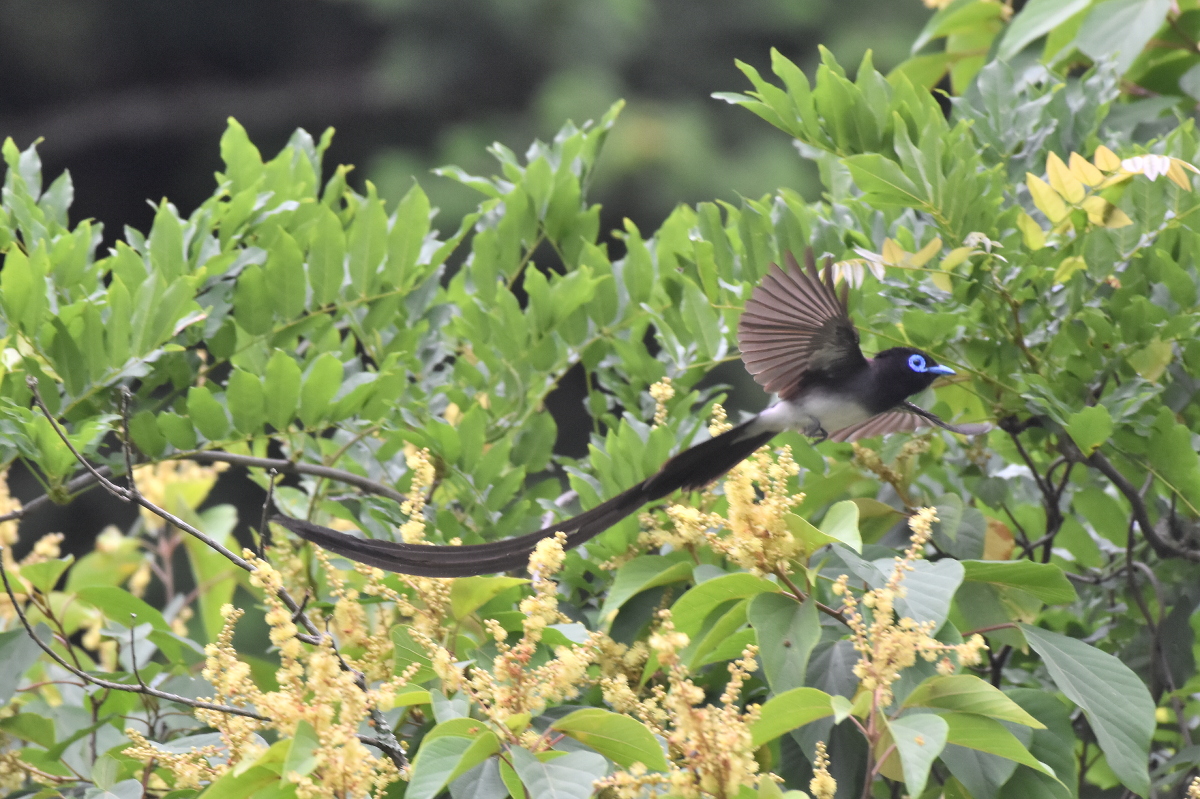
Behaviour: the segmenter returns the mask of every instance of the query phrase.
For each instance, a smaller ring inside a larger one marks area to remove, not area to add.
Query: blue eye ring
[[[922,355],[913,353],[908,360],[908,366],[915,372],[924,373],[929,370],[926,360]]]

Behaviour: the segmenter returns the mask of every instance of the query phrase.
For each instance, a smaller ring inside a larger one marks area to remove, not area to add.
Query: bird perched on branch
[[[774,264],[746,304],[738,329],[739,348],[748,372],[768,391],[778,394],[780,400],[746,422],[673,456],[652,476],[584,513],[525,535],[484,544],[445,546],[362,539],[299,519],[277,516],[272,519],[304,539],[339,555],[389,571],[432,577],[456,577],[522,569],[539,541],[560,531],[566,533],[566,549],[585,542],[644,506],[679,489],[697,490],[716,480],[780,432],[793,429],[818,440],[844,441],[933,425],[967,436],[988,431],[990,424],[951,425],[907,400],[928,387],[940,376],[955,373],[924,352],[906,347],[889,348],[868,359],[860,350],[858,333],[848,314],[846,284],[836,293],[829,260],[822,280],[809,249],[803,271],[789,252],[783,269]]]

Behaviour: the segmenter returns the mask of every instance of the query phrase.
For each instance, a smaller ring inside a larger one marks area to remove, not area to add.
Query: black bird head
[[[896,347],[879,352],[870,360],[871,370],[876,377],[876,385],[887,393],[887,397],[879,399],[879,406],[892,407],[908,397],[927,389],[939,376],[955,374],[954,370],[937,363],[933,357],[917,349],[906,347]]]

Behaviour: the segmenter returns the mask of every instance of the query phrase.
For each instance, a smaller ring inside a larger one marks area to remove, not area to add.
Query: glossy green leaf
[[[776,592],[780,589],[773,583],[765,579],[746,573],[734,573],[708,580],[695,586],[682,595],[672,608],[672,619],[677,630],[692,635],[696,633],[709,613],[719,605],[729,600],[746,598],[765,592]]]
[[[225,410],[206,386],[193,386],[188,390],[187,409],[193,423],[200,433],[211,441],[218,441],[224,439],[230,430],[230,420]]]
[[[668,765],[660,743],[646,726],[636,719],[600,708],[585,708],[569,714],[554,722],[551,727],[589,746],[623,768],[628,768],[638,761],[651,771],[668,771]]]
[[[899,718],[889,719],[887,725],[902,764],[906,786],[910,795],[918,796],[923,793],[933,762],[941,753],[947,741],[948,725],[942,717],[931,714],[908,714]]]
[[[979,582],[1020,589],[1035,596],[1048,604],[1065,604],[1076,601],[1078,597],[1073,585],[1067,578],[1062,568],[1054,564],[1048,564],[1025,560],[1010,561],[965,560],[960,562],[964,569],[964,582]]]
[[[748,619],[755,632],[764,674],[772,690],[777,694],[804,685],[809,657],[821,637],[821,628],[815,601],[811,597],[801,604],[789,595],[779,593],[762,593],[752,598],[748,610]]]
[[[1022,623],[1021,629],[1030,645],[1041,657],[1057,687],[1084,711],[1111,769],[1130,790],[1145,795],[1150,789],[1147,759],[1152,734],[1155,728],[1154,703],[1146,687],[1133,671],[1118,659],[1081,641]]]
[[[454,581],[450,590],[451,608],[455,619],[464,619],[496,596],[512,587],[529,583],[528,579],[502,576],[492,577],[473,576],[460,578]]]
[[[508,750],[513,767],[530,796],[536,799],[587,799],[592,796],[592,783],[606,774],[607,768],[604,758],[598,754],[586,751],[577,751],[562,755],[557,752],[546,752],[536,756],[523,748],[515,747]]]
[[[972,713],[1037,728],[1044,726],[998,689],[974,675],[961,674],[930,677],[910,693],[904,701],[904,707],[928,707]]]
[[[1066,427],[1068,433],[1085,456],[1090,456],[1095,449],[1112,435],[1114,424],[1108,410],[1103,405],[1087,406],[1069,417]]]
[[[341,386],[343,374],[342,363],[337,357],[329,353],[323,353],[311,364],[300,391],[299,418],[306,428],[312,427],[331,411],[330,404]]]
[[[267,362],[263,389],[266,419],[277,430],[287,430],[299,406],[301,383],[301,369],[294,359],[282,350],[276,350]]]
[[[266,401],[261,380],[257,376],[240,369],[235,369],[229,378],[226,390],[228,408],[234,424],[238,431],[248,435],[254,435],[260,432],[266,419]]]
[[[809,687],[798,687],[774,696],[762,705],[758,721],[751,728],[753,743],[757,747],[806,724],[834,714],[830,695],[818,689]]]

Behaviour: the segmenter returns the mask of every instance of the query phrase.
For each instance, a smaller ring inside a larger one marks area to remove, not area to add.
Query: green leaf
[[[855,183],[864,193],[863,199],[871,205],[879,209],[898,208],[924,208],[926,204],[924,194],[897,163],[877,154],[872,153],[852,156],[844,160]]]
[[[330,404],[341,386],[343,375],[343,367],[341,361],[331,353],[322,353],[312,364],[302,387],[300,395],[299,416],[304,426],[309,429],[330,412]]]
[[[225,165],[225,175],[231,182],[230,193],[235,194],[254,187],[263,173],[263,163],[259,150],[251,143],[245,129],[231,116],[227,121],[227,128],[220,141],[220,153]]]
[[[159,414],[155,420],[159,429],[167,441],[178,450],[185,451],[195,449],[199,443],[192,422],[185,417],[171,412],[164,412]]]
[[[967,713],[952,712],[941,716],[946,722],[949,728],[947,743],[998,756],[1027,766],[1052,777],[1056,776],[1051,769],[1037,760],[1002,723],[989,717]]]
[[[225,410],[206,386],[192,386],[188,391],[187,405],[188,413],[197,430],[210,441],[218,441],[224,439],[230,430],[230,421]]]
[[[401,200],[395,212],[395,219],[388,238],[387,273],[387,279],[395,288],[412,285],[423,242],[430,227],[431,206],[427,196],[416,181]]]
[[[317,764],[315,753],[320,744],[319,740],[313,727],[308,721],[300,719],[291,738],[291,745],[284,761],[282,773],[286,775],[294,772],[303,776],[311,773]]]
[[[587,751],[576,751],[560,756],[558,752],[545,752],[538,757],[521,747],[514,747],[508,750],[513,767],[532,799],[587,799],[593,795],[592,783],[604,776],[608,769],[603,756]]]
[[[54,720],[35,713],[19,713],[0,720],[0,729],[21,740],[28,741],[48,750],[56,744]],[[33,661],[18,669],[19,664],[5,659],[6,669],[16,671],[19,678]],[[4,637],[15,631],[0,634],[0,656],[5,655]],[[0,701],[7,702],[11,695],[0,689]],[[34,645],[37,652],[41,651]]]
[[[234,318],[242,328],[253,335],[260,335],[268,332],[272,329],[273,319],[272,310],[274,303],[272,297],[280,287],[273,289],[269,287],[263,269],[254,264],[249,264],[239,276],[234,291]]]
[[[448,784],[500,751],[500,741],[497,735],[491,731],[484,729],[472,741],[470,746],[462,755],[456,767],[446,780]]]
[[[1081,410],[1070,415],[1066,429],[1071,438],[1086,456],[1090,456],[1100,444],[1104,442],[1112,435],[1114,427],[1113,421],[1107,408],[1102,405],[1087,406]]]
[[[265,371],[264,393],[266,420],[277,430],[282,431],[288,428],[298,408],[301,386],[301,370],[295,359],[282,350],[277,349],[268,361]]]
[[[1107,0],[1094,6],[1083,22],[1076,36],[1075,43],[1079,50],[1095,61],[1114,57],[1117,74],[1122,76],[1140,55],[1153,36],[1164,23],[1171,6],[1171,0]]]
[[[946,621],[955,592],[963,581],[964,569],[958,560],[944,559],[933,563],[923,560],[912,562],[913,571],[906,575],[903,584],[906,591],[902,604],[907,607],[908,615],[918,622],[932,621],[937,629]]]
[[[963,560],[964,582],[976,582],[987,583],[1024,590],[1048,604],[1065,604],[1073,602],[1078,598],[1074,587],[1060,567],[1054,564],[1033,562],[1025,560],[1016,561]]]
[[[432,663],[425,649],[414,640],[406,626],[398,625],[391,629],[391,637],[395,648],[394,655],[394,674],[401,674],[413,663],[419,664],[419,668],[409,681],[410,685],[418,685],[436,677],[435,673],[432,668]]]
[[[721,332],[719,318],[710,301],[699,286],[690,280],[684,278],[683,283],[684,294],[680,309],[685,325],[699,346],[699,356],[705,360],[711,359],[723,349],[724,337]]]
[[[833,714],[830,695],[816,688],[798,687],[776,695],[761,706],[758,720],[751,728],[753,745],[757,747],[806,724]]]
[[[931,714],[909,714],[886,722],[895,744],[903,769],[906,786],[910,796],[919,796],[923,793],[932,764],[945,747],[948,731],[947,722],[941,717]]]
[[[362,296],[378,282],[377,275],[387,251],[388,221],[382,202],[377,198],[375,186],[368,182],[368,194],[359,207],[350,226],[348,237],[348,269],[350,282],[357,295]]]
[[[1010,22],[997,48],[996,60],[1007,61],[1020,52],[1030,43],[1044,35],[1090,5],[1091,0],[1030,0]]]
[[[591,747],[623,768],[628,768],[640,761],[648,770],[666,772],[669,767],[659,742],[646,726],[632,717],[616,713],[600,708],[585,708],[569,714],[551,724],[551,728],[559,731]]]
[[[431,799],[442,791],[452,774],[473,742],[471,738],[447,735],[424,740],[412,763],[412,771],[405,795],[409,799]]]
[[[337,299],[344,281],[346,244],[342,225],[336,214],[326,206],[322,205],[319,217],[314,227],[309,247],[308,261],[309,281],[312,288],[312,302],[315,307],[325,306]]]
[[[154,629],[169,632],[170,628],[160,611],[121,588],[110,586],[92,586],[79,589],[76,595],[78,599],[100,610],[107,618],[115,623],[128,628],[147,623],[151,624]]]
[[[693,565],[690,561],[658,555],[641,555],[619,568],[605,598],[599,617],[603,624],[610,625],[621,607],[633,596],[652,588],[689,579],[692,573]]]
[[[904,702],[904,707],[928,707],[972,713],[1041,729],[1042,724],[999,690],[976,676],[968,674],[929,677],[911,692]]]
[[[304,258],[302,250],[293,237],[286,231],[280,229],[269,249],[266,264],[263,269],[266,284],[271,289],[267,294],[273,311],[285,319],[292,319],[301,314],[305,305],[307,290],[307,280],[304,270]],[[247,313],[253,312],[247,308]],[[235,298],[235,312],[237,303]]]
[[[14,695],[27,670],[35,663],[42,651],[35,641],[28,635],[24,628],[21,628],[0,633],[0,663],[4,663],[4,668],[0,670],[0,703],[7,704]],[[48,642],[53,638],[49,628],[44,624],[38,624],[34,631],[42,642]]]
[[[768,684],[774,692],[780,693],[803,685],[810,655],[821,637],[821,627],[815,601],[810,597],[801,603],[788,595],[780,593],[762,593],[752,598],[748,610],[748,620],[756,632],[760,658]]]
[[[1041,656],[1054,682],[1063,693],[1084,711],[1110,767],[1125,786],[1135,793],[1146,796],[1151,789],[1147,765],[1151,737],[1155,729],[1155,705],[1145,685],[1132,670],[1116,658],[1081,641],[1021,623],[1021,628],[1029,645]]]
[[[851,500],[846,500],[834,504],[827,512],[820,525],[821,532],[831,540],[839,542],[859,553],[862,551],[862,541],[859,529],[859,506]]]
[[[164,200],[157,209],[148,242],[151,263],[168,283],[187,272],[183,238],[183,225],[170,204]]]
[[[746,573],[734,573],[712,579],[695,586],[681,596],[672,608],[672,618],[676,629],[689,635],[693,635],[700,630],[702,624],[709,613],[719,605],[730,600],[746,598],[765,592],[779,592],[778,586],[768,580]]]
[[[73,554],[66,557],[48,560],[22,566],[20,574],[23,579],[29,582],[33,588],[44,595],[48,595],[57,584],[59,579],[66,570],[75,560]]]
[[[236,428],[244,434],[253,435],[260,433],[266,418],[266,406],[262,383],[258,377],[242,369],[235,369],[230,376],[226,389],[226,396],[229,410]]]
[[[1200,456],[1192,445],[1192,434],[1188,427],[1175,421],[1174,415],[1169,408],[1163,408],[1155,419],[1150,435],[1148,454],[1149,460],[1159,474],[1194,512],[1200,507]]]
[[[459,578],[453,582],[450,592],[452,613],[455,619],[463,620],[499,594],[515,586],[529,583],[529,579],[502,576],[494,577],[470,576]]]

